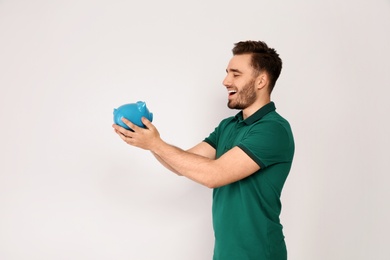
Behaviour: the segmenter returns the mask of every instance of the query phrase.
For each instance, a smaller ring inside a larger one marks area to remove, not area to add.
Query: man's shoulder
[[[231,123],[236,120],[236,116],[232,116],[225,118],[220,121],[219,126],[225,126]]]
[[[272,111],[263,117],[259,122],[261,123],[278,124],[288,126],[290,125],[287,119],[285,118],[275,111]]]
[[[279,138],[282,136],[287,136],[292,139],[292,130],[290,125],[288,121],[283,117],[275,111],[272,111],[256,122],[250,126],[249,134],[250,133],[256,136],[260,136],[263,138],[268,138],[275,137]]]

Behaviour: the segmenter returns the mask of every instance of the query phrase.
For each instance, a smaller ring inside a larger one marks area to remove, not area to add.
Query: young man
[[[145,129],[138,127],[126,119],[122,119],[133,131],[129,131],[117,125],[113,125],[116,132],[126,143],[143,149],[150,150],[163,165],[174,172],[213,189],[213,224],[215,237],[214,260],[287,260],[287,254],[282,227],[279,218],[281,210],[281,191],[290,170],[294,153],[294,139],[288,122],[275,111],[275,106],[270,97],[274,86],[281,72],[282,62],[276,51],[260,41],[247,41],[236,43],[233,49],[233,55],[226,69],[227,74],[223,82],[228,92],[228,108],[241,110],[236,116],[224,119],[204,141],[186,151],[166,143],[162,140],[156,127],[147,119],[143,118]]]

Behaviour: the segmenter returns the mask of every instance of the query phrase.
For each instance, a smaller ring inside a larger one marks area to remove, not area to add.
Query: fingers
[[[147,127],[145,128],[152,129],[154,128],[154,126],[147,118],[143,117],[141,119],[142,123]]]
[[[130,130],[127,129],[119,125],[115,124],[112,125],[114,129],[115,129],[126,136],[130,136],[131,134],[136,132],[141,133],[142,131],[149,130],[154,130],[156,129],[152,123],[147,118],[143,117],[141,118],[141,122],[144,124],[145,128],[143,127],[141,127],[133,123],[127,119],[123,117],[121,119],[124,124],[130,128]]]
[[[123,117],[121,119],[123,123],[124,123],[131,129],[129,130],[119,125],[115,124],[112,125],[115,131],[120,137],[123,140],[127,143],[130,143],[131,139],[135,137],[137,131],[138,133],[142,128],[136,125],[127,119]]]
[[[154,144],[158,143],[159,135],[158,131],[154,126],[148,119],[143,117],[141,120],[145,127],[141,127],[136,125],[127,119],[125,118],[121,118],[124,124],[130,128],[130,131],[116,124],[112,124],[115,131],[123,141],[130,145],[138,147],[147,150],[151,150]]]
[[[136,125],[127,119],[123,117],[121,119],[123,123],[125,123],[131,130],[136,131],[140,129],[140,127]]]
[[[122,139],[122,135],[124,137],[131,137],[134,132],[132,130],[128,130],[116,124],[113,124],[112,126],[117,134],[121,136]]]
[[[126,130],[126,129],[118,125],[114,124],[113,123],[113,127],[116,134],[126,143],[132,145],[134,132],[130,130]]]

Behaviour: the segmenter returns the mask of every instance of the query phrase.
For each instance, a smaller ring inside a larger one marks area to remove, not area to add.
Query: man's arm
[[[187,151],[187,152],[195,154],[206,157],[211,159],[215,159],[215,149],[207,143],[206,142],[202,142],[188,150]],[[152,152],[152,153],[157,160],[166,168],[176,174],[180,176],[183,176],[178,171],[173,168],[168,164],[158,155],[154,152]]]
[[[206,143],[202,143],[187,151],[185,151],[177,147],[168,144],[161,139],[157,130],[151,122],[145,118],[141,120],[147,128],[143,129],[124,119],[123,120],[134,132],[125,129],[116,125],[113,126],[118,135],[128,144],[144,149],[149,150],[156,155],[167,165],[180,174],[199,183],[211,188],[219,187],[242,179],[252,174],[261,168],[256,162],[255,162],[243,151],[239,147],[234,147],[219,158],[215,160],[215,150]]]
[[[151,152],[156,159],[166,168],[172,172],[180,176],[181,176],[183,175],[178,172],[164,161],[162,158],[155,153],[153,152]]]
[[[244,151],[237,147],[233,148],[217,159],[212,159],[184,151],[179,148],[170,145],[162,141],[161,145],[155,148],[153,152],[158,155],[169,165],[182,175],[192,180],[210,188],[214,188],[226,185],[242,179],[252,174],[260,169],[259,165],[252,160]]]
[[[189,153],[197,154],[198,155],[212,159],[215,159],[215,150],[212,146],[205,142],[202,142],[197,145],[186,151]],[[180,176],[184,176],[183,175],[173,168],[159,156],[154,152],[152,152],[152,153],[157,160],[166,168],[172,172],[175,173]]]

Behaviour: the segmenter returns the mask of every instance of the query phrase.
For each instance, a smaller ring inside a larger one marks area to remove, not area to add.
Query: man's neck
[[[265,98],[263,98],[258,100],[250,106],[242,110],[243,118],[244,120],[249,117],[257,111],[262,107],[271,102],[271,100],[269,96]]]

